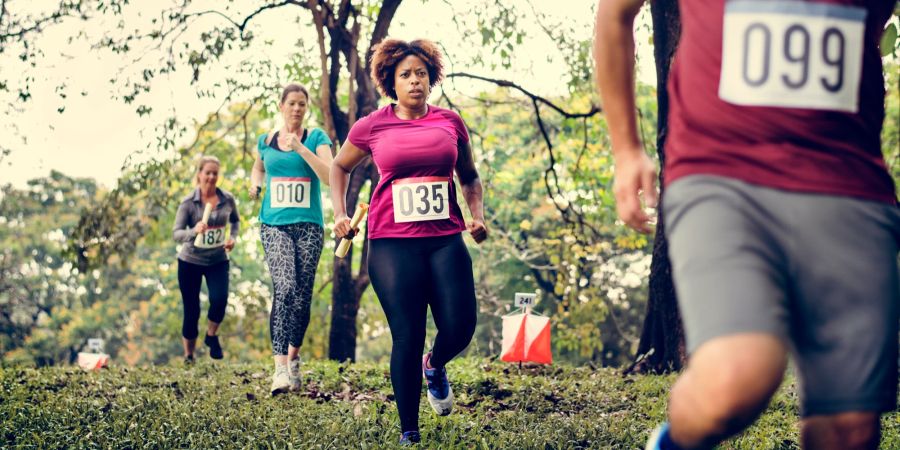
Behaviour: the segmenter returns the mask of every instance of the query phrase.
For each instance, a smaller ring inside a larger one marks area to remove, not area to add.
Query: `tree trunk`
[[[336,21],[323,21],[329,32],[331,50],[328,55],[331,60],[329,75],[330,96],[329,105],[321,105],[330,109],[334,122],[334,129],[339,141],[343,142],[355,121],[377,109],[380,96],[370,75],[371,69],[369,57],[373,46],[385,38],[394,15],[402,0],[385,0],[381,4],[370,41],[363,58],[358,57],[356,44],[360,34],[358,22],[348,28],[349,1],[343,1]],[[356,361],[357,315],[361,298],[369,284],[367,265],[368,239],[365,235],[357,275],[352,274],[353,247],[344,258],[334,258],[332,290],[332,308],[328,358],[340,361]],[[371,159],[366,159],[351,174],[346,198],[347,212],[351,217],[358,203],[361,190],[367,181],[371,180],[373,190],[380,177]],[[350,97],[353,101],[345,114],[338,105],[337,92],[342,54],[349,65],[350,79]],[[355,92],[353,86],[354,81],[356,85]]]
[[[648,306],[635,362],[625,372],[660,373],[681,370],[686,359],[683,327],[678,310],[668,253],[668,245],[666,241],[662,208],[659,208],[655,239],[650,272]],[[680,24],[677,0],[658,0],[651,3],[654,39],[654,56],[657,72],[658,128],[657,146],[660,163],[660,187],[661,191],[665,174],[663,169],[665,160],[664,145],[668,129],[668,92],[666,88],[670,67],[680,35]]]
[[[352,273],[353,250],[352,246],[344,258],[334,258],[332,292],[332,304],[331,325],[329,339],[329,358],[338,361],[355,361],[355,356],[357,332],[356,322],[361,297],[369,283],[367,268],[367,261],[368,239],[364,236],[363,246],[358,275],[354,277]],[[352,214],[357,205],[361,189],[368,179],[372,179],[372,183],[377,183],[378,176],[373,164],[369,158],[359,165],[351,174],[346,201],[348,214]]]

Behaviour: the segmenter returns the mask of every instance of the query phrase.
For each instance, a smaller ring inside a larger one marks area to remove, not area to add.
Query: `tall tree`
[[[662,208],[659,207],[650,274],[648,306],[635,361],[626,371],[660,373],[681,370],[686,358],[683,327],[678,310],[666,240]],[[654,55],[657,77],[657,95],[658,113],[656,146],[660,165],[659,185],[662,190],[665,173],[663,169],[665,161],[664,143],[668,133],[668,92],[666,88],[670,68],[677,46],[680,34],[680,18],[677,0],[656,0],[651,3],[654,43]]]

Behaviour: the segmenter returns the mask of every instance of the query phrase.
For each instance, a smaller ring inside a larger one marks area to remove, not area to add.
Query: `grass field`
[[[399,429],[386,365],[364,364],[344,365],[328,361],[314,361],[304,364],[304,391],[272,398],[268,392],[270,366],[261,364],[223,365],[204,360],[189,368],[178,365],[140,368],[116,367],[89,374],[73,367],[35,369],[10,367],[0,368],[0,430],[5,448],[286,448],[311,449],[395,447]],[[422,448],[529,449],[605,448],[626,449],[642,448],[650,430],[664,418],[667,390],[675,376],[622,376],[614,370],[563,366],[523,368],[485,359],[468,358],[452,362],[449,369],[457,399],[454,414],[436,418],[423,399],[421,409]],[[798,449],[797,404],[793,384],[786,382],[761,420],[746,433],[720,446],[726,449]],[[900,416],[896,413],[884,417],[883,449],[900,449]]]

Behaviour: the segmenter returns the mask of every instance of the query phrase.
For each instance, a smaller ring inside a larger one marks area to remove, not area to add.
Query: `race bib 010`
[[[195,245],[196,248],[210,249],[224,246],[225,242],[225,228],[223,225],[222,227],[208,228],[205,232],[201,234],[201,239],[199,245]]]
[[[304,177],[272,177],[270,181],[270,207],[275,208],[310,208],[311,179]]]
[[[866,9],[858,7],[797,1],[733,0],[726,2],[723,29],[722,63],[720,76],[719,97],[726,102],[740,105],[797,108],[857,112],[862,65]]]
[[[396,180],[392,182],[392,192],[394,215],[395,223],[426,221],[444,219],[449,219],[449,185],[450,179],[446,177],[419,177]]]

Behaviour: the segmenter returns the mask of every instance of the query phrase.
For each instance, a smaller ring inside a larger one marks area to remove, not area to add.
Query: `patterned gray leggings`
[[[324,232],[322,227],[317,224],[301,222],[294,224],[273,226],[261,224],[261,238],[269,271],[272,277],[274,288],[274,296],[270,319],[270,329],[274,355],[288,355],[288,345],[300,347],[310,320],[310,309],[316,270],[324,242]]]

